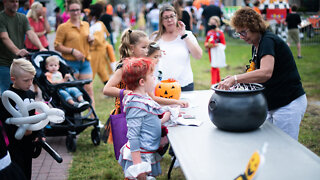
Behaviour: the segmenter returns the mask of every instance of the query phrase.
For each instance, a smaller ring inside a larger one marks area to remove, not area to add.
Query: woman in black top
[[[228,89],[235,84],[240,83],[261,83],[266,88],[263,92],[266,98],[268,105],[268,114],[267,119],[292,137],[297,140],[299,133],[299,126],[305,112],[307,104],[307,100],[295,62],[291,51],[287,44],[284,41],[274,34],[266,30],[268,28],[260,15],[250,8],[244,7],[235,13],[231,20],[231,24],[235,29],[240,38],[249,44],[252,44],[252,57],[251,68],[245,73],[232,76],[227,76],[224,81],[220,82],[218,88],[223,89]]]

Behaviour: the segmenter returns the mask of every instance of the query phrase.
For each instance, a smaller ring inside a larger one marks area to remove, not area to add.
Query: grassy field
[[[319,64],[320,56],[320,45],[313,45],[309,46],[302,46],[302,52],[303,58],[296,61],[308,99],[309,103],[307,111],[301,125],[299,138],[299,142],[320,156],[320,106],[315,105],[313,102],[320,101],[320,68]],[[78,136],[77,143],[77,151],[73,155],[73,159],[71,167],[69,171],[69,179],[79,180],[80,179],[123,179],[122,169],[118,164],[114,157],[113,148],[112,144],[107,144],[101,143],[98,147],[92,144],[90,136],[91,128],[89,128]],[[228,67],[221,69],[221,77],[243,72],[250,57],[250,53],[251,47],[241,41],[232,39],[227,39],[227,45],[226,54]],[[192,66],[194,74],[195,90],[205,89],[209,89],[210,85],[210,66],[207,54],[204,50],[202,60],[196,60],[192,59]],[[94,82],[94,86],[96,106],[96,112],[102,122],[105,123],[111,110],[114,105],[114,98],[104,97],[102,93],[103,85],[98,77]],[[163,174],[157,179],[166,179],[166,174],[168,171],[170,163],[170,157],[167,153],[161,163]],[[183,174],[179,167],[172,171],[172,179],[184,179]],[[292,51],[295,57],[297,56],[296,49],[292,46]],[[203,48],[203,42],[199,42],[201,45]]]

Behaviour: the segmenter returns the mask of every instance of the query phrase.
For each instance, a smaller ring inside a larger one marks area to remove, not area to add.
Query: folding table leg
[[[172,159],[170,167],[168,173],[168,178],[169,180],[171,176],[171,172],[173,168],[174,164],[176,160],[176,158],[177,157],[173,156],[173,159]]]

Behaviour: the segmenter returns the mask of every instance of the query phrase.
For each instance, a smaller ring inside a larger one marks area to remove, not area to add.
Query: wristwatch
[[[188,36],[188,34],[185,34],[181,36],[181,38],[182,40]]]

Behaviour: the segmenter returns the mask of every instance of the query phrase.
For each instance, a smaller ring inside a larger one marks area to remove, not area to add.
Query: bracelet
[[[187,37],[188,35],[189,34],[185,34],[181,36],[181,39],[183,39]]]
[[[73,54],[74,48],[72,48],[71,53],[72,56]]]
[[[234,74],[235,84],[238,84],[237,78],[236,74],[235,76]]]

